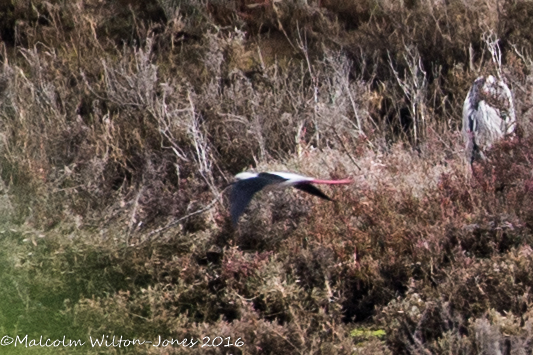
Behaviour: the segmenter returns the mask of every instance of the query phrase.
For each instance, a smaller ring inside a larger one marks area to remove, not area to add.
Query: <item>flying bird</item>
[[[311,184],[328,184],[332,185],[339,184],[348,184],[354,182],[350,179],[336,180],[321,180],[292,173],[284,172],[261,172],[263,173],[241,172],[234,177],[238,180],[234,184],[230,195],[231,215],[233,224],[236,225],[240,217],[251,200],[254,194],[265,188],[276,189],[285,188],[291,186],[318,197],[331,201],[331,199],[320,190]]]
[[[488,77],[480,76],[474,82],[468,93],[463,106],[463,126],[462,131],[465,141],[467,158],[471,164],[477,159],[485,159],[483,152],[491,147],[493,143],[505,135],[513,132],[515,128],[516,122],[515,111],[511,92],[508,86],[501,80],[497,80],[491,74]]]

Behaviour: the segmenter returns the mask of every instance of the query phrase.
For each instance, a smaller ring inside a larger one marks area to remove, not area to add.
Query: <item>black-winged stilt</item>
[[[336,180],[321,180],[292,173],[284,172],[263,172],[261,173],[243,172],[234,176],[237,180],[234,184],[230,197],[232,223],[236,225],[239,218],[251,200],[254,194],[265,188],[283,188],[291,186],[308,193],[327,200],[332,200],[320,190],[311,184],[328,184],[332,185],[341,184],[348,184],[354,182],[350,179]]]

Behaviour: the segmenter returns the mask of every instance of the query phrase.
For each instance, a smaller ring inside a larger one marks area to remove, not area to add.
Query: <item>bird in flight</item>
[[[508,86],[502,80],[496,79],[490,74],[488,77],[480,76],[474,82],[468,93],[463,106],[463,127],[462,132],[465,140],[467,157],[472,164],[476,158],[485,159],[483,151],[491,147],[492,143],[508,134],[514,131],[516,123],[515,111],[511,92]]]
[[[254,194],[265,188],[275,188],[279,189],[291,186],[318,197],[331,201],[331,199],[312,184],[327,184],[332,185],[353,183],[351,179],[335,180],[321,180],[292,173],[284,172],[263,172],[259,173],[245,172],[241,172],[234,177],[238,180],[233,183],[233,187],[230,195],[231,215],[233,224],[236,225],[240,217],[251,200]]]

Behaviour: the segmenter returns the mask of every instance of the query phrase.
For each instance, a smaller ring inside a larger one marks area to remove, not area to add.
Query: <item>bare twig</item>
[[[165,226],[152,231],[147,235],[145,240],[142,243],[146,242],[152,236],[160,233],[176,225],[182,221],[187,219],[191,217],[205,212],[211,209],[222,196],[223,194],[230,186],[228,186],[219,194],[207,205],[203,208],[188,214],[180,218],[169,223]]]
[[[145,188],[141,188],[139,192],[137,194],[135,199],[133,203],[133,207],[128,225],[128,231],[126,235],[126,243],[128,246],[129,242],[129,238],[131,234],[134,225],[136,221],[136,216],[139,204],[139,200],[143,193]]]
[[[354,165],[360,170],[362,170],[359,165],[355,162],[355,160],[346,147],[342,139],[335,128],[333,127],[332,127],[334,132],[342,146],[345,151],[348,155]]]
[[[353,110],[356,121],[356,126],[359,135],[363,135],[362,124],[358,113],[357,106],[355,99],[350,89],[350,83],[349,78],[351,62],[346,58],[342,55],[343,60],[335,63],[333,58],[337,58],[338,56],[328,55],[327,60],[337,76],[340,80],[340,83],[343,89],[346,93],[348,97]]]
[[[494,33],[490,32],[491,33],[485,33],[482,38],[487,46],[487,48],[491,55],[492,60],[496,68],[497,75],[500,80],[502,80],[502,73],[501,68],[502,64],[501,62],[502,58],[502,54],[499,45],[499,40]]]
[[[297,346],[292,343],[287,337],[279,333],[277,330],[273,329],[273,332],[277,335],[284,340],[295,349],[298,354],[302,354],[302,353]]]
[[[195,111],[195,106],[191,96],[191,92],[189,90],[187,95],[190,107],[191,123],[189,127],[189,133],[192,139],[196,153],[196,162],[198,165],[199,172],[202,177],[210,188],[212,192],[215,196],[220,195],[215,185],[212,173],[212,165],[209,158],[209,145],[204,133],[201,132],[197,113]]]
[[[317,147],[321,146],[320,145],[320,134],[318,124],[318,97],[319,93],[318,84],[318,79],[313,70],[309,56],[307,45],[307,39],[304,35],[303,39],[300,29],[297,25],[298,39],[297,43],[298,47],[304,56],[306,61],[309,74],[311,78],[313,93],[313,121],[315,128],[315,138]]]
[[[390,53],[388,53],[389,61],[389,65],[396,80],[410,104],[409,110],[413,121],[413,140],[415,144],[419,142],[421,138],[425,135],[426,126],[425,107],[424,100],[428,84],[426,74],[422,66],[421,58],[416,48],[405,46],[407,55],[404,55],[404,60],[407,65],[408,73],[405,73],[402,79],[394,67]]]

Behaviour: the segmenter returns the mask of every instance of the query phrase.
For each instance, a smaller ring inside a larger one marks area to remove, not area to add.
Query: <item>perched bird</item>
[[[237,180],[234,184],[230,195],[231,215],[233,224],[236,225],[240,216],[255,194],[264,188],[283,188],[291,186],[308,193],[327,200],[332,200],[320,190],[311,184],[348,184],[353,182],[349,179],[337,180],[321,180],[286,172],[265,172],[259,173],[243,172],[234,176]]]
[[[487,77],[481,76],[476,79],[473,84],[468,93],[463,106],[463,125],[462,132],[465,140],[467,157],[472,164],[478,158],[485,159],[483,152],[491,147],[495,141],[514,131],[516,122],[515,111],[511,92],[508,86],[501,80],[497,80],[491,74]]]

